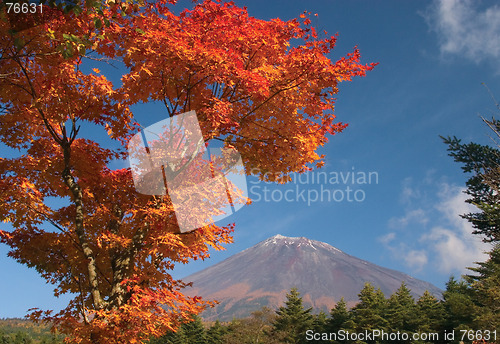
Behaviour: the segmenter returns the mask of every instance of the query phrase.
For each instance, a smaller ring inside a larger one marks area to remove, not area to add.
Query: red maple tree
[[[208,257],[209,247],[219,248],[230,242],[233,226],[222,227],[210,224],[189,233],[181,233],[175,219],[175,213],[168,196],[141,195],[135,190],[130,169],[110,169],[110,162],[126,158],[125,145],[137,130],[130,107],[139,103],[159,102],[164,104],[165,118],[195,109],[206,142],[217,140],[238,150],[248,171],[256,172],[263,179],[286,181],[289,174],[322,165],[322,157],[316,151],[332,135],[345,129],[345,124],[334,122],[333,107],[338,83],[366,74],[375,64],[361,64],[358,50],[334,62],[328,56],[335,45],[336,37],[319,39],[306,13],[290,21],[256,19],[234,4],[206,0],[175,15],[171,2],[135,3],[128,1],[108,0],[85,7],[85,2],[67,13],[57,8],[42,5],[43,13],[13,14],[4,6],[0,14],[0,138],[3,144],[19,152],[15,158],[0,157],[0,219],[11,224],[0,231],[0,241],[11,248],[9,256],[35,269],[49,282],[55,285],[55,294],[72,293],[75,298],[61,312],[34,310],[30,317],[51,322],[76,343],[137,343],[175,329],[193,313],[200,313],[210,302],[182,294],[185,283],[173,279],[170,274],[175,264]],[[97,69],[89,70],[95,59],[115,59],[123,64],[121,84],[117,85]],[[90,124],[120,144],[122,148],[108,148],[82,133],[79,128]]]

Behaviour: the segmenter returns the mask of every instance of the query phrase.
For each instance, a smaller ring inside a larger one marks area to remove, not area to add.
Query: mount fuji
[[[218,305],[205,311],[201,316],[207,320],[230,320],[234,317],[244,317],[264,306],[275,308],[283,304],[287,292],[294,286],[300,292],[305,305],[320,310],[328,311],[343,297],[350,307],[358,302],[358,294],[367,281],[381,290],[388,297],[399,288],[403,281],[416,298],[427,290],[440,299],[442,290],[427,282],[416,279],[404,273],[376,265],[345,253],[329,244],[301,237],[288,237],[276,235],[224,260],[217,264],[184,278],[183,282],[193,282],[193,287],[187,290],[187,294],[201,296],[206,299],[219,301]]]

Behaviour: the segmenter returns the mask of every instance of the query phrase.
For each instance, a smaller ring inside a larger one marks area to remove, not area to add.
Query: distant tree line
[[[21,319],[0,319],[0,344],[59,344],[63,343],[64,336],[51,333],[49,326],[37,325],[30,321]]]

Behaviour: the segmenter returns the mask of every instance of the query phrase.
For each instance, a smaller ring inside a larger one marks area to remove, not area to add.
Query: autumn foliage
[[[176,328],[193,313],[200,313],[210,302],[183,295],[184,283],[173,279],[169,273],[175,264],[207,258],[210,246],[219,249],[231,241],[232,225],[221,227],[212,224],[188,233],[179,233],[169,196],[149,196],[136,193],[129,168],[111,169],[110,163],[126,159],[126,143],[138,129],[130,106],[151,102],[163,104],[164,118],[192,110],[196,110],[205,141],[216,140],[239,151],[247,171],[259,171],[261,178],[283,176],[279,181],[287,181],[287,174],[322,165],[322,157],[315,151],[332,135],[345,129],[345,124],[334,122],[334,99],[338,83],[363,75],[374,66],[361,64],[358,50],[333,63],[328,56],[335,44],[336,37],[319,39],[306,14],[291,21],[255,19],[234,4],[206,1],[181,12],[168,2],[138,4],[130,1],[109,1],[88,5],[66,13],[55,7],[43,6],[43,13],[11,14],[2,6],[0,16],[0,138],[7,152],[0,159],[0,219],[5,223],[0,231],[0,240],[11,247],[9,255],[21,263],[34,268],[55,287],[55,294],[71,293],[75,298],[60,312],[33,310],[30,317],[52,322],[76,343],[136,343]],[[114,83],[94,66],[96,60],[115,61],[122,73],[121,82]],[[117,143],[113,146],[101,143],[93,134],[100,131]]]

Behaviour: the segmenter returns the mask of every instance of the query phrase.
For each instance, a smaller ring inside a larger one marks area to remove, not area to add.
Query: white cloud
[[[411,249],[407,243],[403,242],[396,242],[396,234],[392,232],[378,238],[379,241],[384,244],[387,249],[392,252],[392,254],[400,259],[404,262],[406,266],[410,267],[414,272],[419,272],[427,265],[428,261],[428,254],[425,250],[421,249]]]
[[[467,272],[467,267],[471,267],[476,261],[484,261],[486,257],[483,252],[487,249],[480,239],[471,235],[467,235],[453,230],[440,227],[434,227],[428,234],[424,235],[422,239],[429,244],[430,248],[435,252],[436,258],[433,265],[440,271],[447,274],[454,272],[459,272],[462,274]]]
[[[388,227],[395,229],[378,239],[392,254],[415,272],[428,268],[447,276],[457,273],[461,274],[468,273],[467,267],[473,266],[475,262],[483,261],[488,257],[483,253],[491,250],[491,245],[483,242],[480,236],[472,234],[474,229],[468,221],[459,216],[463,214],[478,211],[475,207],[465,202],[467,198],[463,188],[440,181],[426,180],[414,186],[410,179],[403,181],[402,190],[402,196],[412,195],[412,201],[406,204],[404,216],[391,218],[388,222]],[[398,236],[396,241],[396,232]]]
[[[425,224],[429,221],[423,209],[415,209],[413,210],[408,210],[403,217],[394,217],[389,220],[389,227],[394,229],[403,228],[407,227],[410,223],[417,223],[426,225]]]
[[[467,0],[435,0],[424,15],[430,28],[437,33],[440,45],[441,52],[445,55],[450,54],[464,56],[469,59],[478,62],[487,59],[496,61],[500,56],[500,6],[494,5],[487,8],[478,8],[478,2]]]
[[[401,193],[400,198],[401,203],[406,204],[410,204],[414,199],[418,199],[420,196],[420,192],[412,186],[413,181],[411,177],[410,177],[403,179],[403,189]]]
[[[423,250],[410,250],[405,256],[404,258],[406,265],[413,269],[414,271],[418,271],[422,270],[427,263],[428,262],[428,258],[427,253]]]
[[[453,226],[465,234],[469,234],[472,232],[473,228],[471,224],[460,216],[462,214],[477,212],[478,210],[476,207],[466,202],[468,198],[467,194],[464,193],[465,189],[457,186],[450,185],[446,183],[441,183],[438,195],[440,200],[435,207]]]
[[[458,272],[463,273],[468,272],[466,268],[471,266],[478,261],[484,261],[487,256],[483,253],[491,248],[488,244],[484,243],[480,236],[472,234],[474,230],[472,226],[467,220],[460,217],[463,214],[478,211],[475,207],[465,202],[467,196],[462,188],[443,183],[438,193],[440,201],[435,207],[447,222],[447,226],[436,226],[431,229],[429,233],[422,235],[421,240],[429,244],[430,248],[435,251],[436,256],[438,257],[437,264],[439,270],[445,273]]]
[[[388,244],[396,238],[396,233],[392,232],[389,233],[383,236],[378,238],[379,241],[384,244]]]

